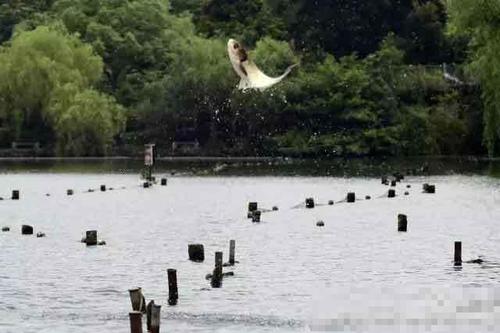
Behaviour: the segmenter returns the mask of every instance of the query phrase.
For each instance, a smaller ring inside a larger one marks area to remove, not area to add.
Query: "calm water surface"
[[[411,176],[396,186],[398,196],[393,199],[383,197],[388,188],[373,176],[339,177],[280,176],[208,175],[202,170],[169,176],[168,187],[141,188],[139,176],[127,168],[83,173],[31,165],[21,169],[4,164],[0,176],[0,197],[8,198],[12,189],[21,190],[21,201],[0,200],[0,226],[10,226],[11,231],[0,233],[0,332],[128,332],[129,288],[141,286],[147,299],[162,305],[162,332],[292,332],[327,331],[353,332],[498,332],[500,327],[500,180],[489,176],[487,166],[476,172],[465,171]],[[240,263],[226,271],[235,271],[235,276],[226,278],[221,289],[212,289],[204,276],[213,269],[214,251],[223,250],[226,262],[230,238],[236,240],[236,258]],[[293,208],[311,196],[320,204],[342,200],[348,191],[354,191],[359,199],[369,194],[373,200],[319,206],[314,209]],[[167,268],[178,269],[179,304],[173,308],[168,306]],[[264,213],[260,224],[252,224],[245,216],[248,201],[256,200],[263,208],[280,207],[278,212]],[[452,266],[454,240],[463,241],[463,259],[484,258],[485,264],[464,264],[460,270]],[[187,243],[204,243],[206,258],[204,264],[187,261]],[[79,242],[85,230],[97,229],[106,246],[88,247]],[[20,235],[21,224],[30,224],[47,234],[46,239]],[[396,226],[398,213],[408,214],[408,233],[397,233]],[[420,193],[423,182],[436,183],[437,193],[433,195]],[[88,188],[98,188],[101,183],[117,190],[84,194]],[[66,197],[66,189],[75,190],[75,196]],[[325,221],[325,228],[315,227],[318,220]]]

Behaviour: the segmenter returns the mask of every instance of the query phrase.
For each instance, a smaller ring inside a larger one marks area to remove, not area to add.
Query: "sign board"
[[[154,149],[155,145],[153,144],[147,144],[145,145],[144,158],[144,162],[145,166],[153,166],[154,162]]]

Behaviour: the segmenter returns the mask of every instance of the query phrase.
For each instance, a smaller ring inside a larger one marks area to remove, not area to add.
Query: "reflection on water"
[[[178,176],[185,168],[166,163],[161,168],[163,172],[176,171],[166,187],[142,188],[136,171],[141,162],[116,161],[108,163],[69,164],[94,171],[83,174],[65,164],[28,165],[12,174],[4,163],[0,181],[0,197],[9,197],[12,189],[21,190],[21,201],[0,200],[0,226],[10,226],[12,231],[0,233],[0,332],[127,332],[130,305],[127,289],[141,285],[147,299],[162,305],[162,331],[185,332],[290,332],[318,330],[368,332],[488,332],[499,326],[500,289],[500,180],[486,176],[490,166],[481,162],[467,162],[443,172],[432,163],[428,164],[430,175],[408,176],[396,188],[398,197],[390,199],[383,195],[389,189],[376,178],[365,177],[211,176],[215,166],[231,175],[233,166],[220,167],[221,162],[213,163]],[[223,250],[225,262],[230,239],[236,239],[236,259],[241,262],[227,271],[235,271],[235,276],[226,278],[221,289],[211,289],[204,277],[213,269],[213,252]],[[293,163],[250,168],[261,175],[282,170],[285,175],[297,175],[308,170],[315,175],[324,174],[321,162],[316,170],[305,162],[293,172]],[[167,307],[168,290],[166,269],[172,267],[178,269],[179,305]],[[247,202],[256,200],[264,208],[279,206],[279,211],[262,214],[262,223],[252,224],[246,217]],[[453,265],[453,242],[462,240],[464,260],[483,257],[485,264],[466,264],[458,271]],[[79,241],[85,230],[97,229],[106,246],[88,248]],[[187,260],[187,243],[205,244],[205,263],[194,263]],[[30,224],[47,234],[46,239],[20,235],[21,224]],[[397,216],[400,212],[408,216],[408,233],[397,233]],[[374,199],[338,204],[350,190],[360,198],[369,195]],[[291,208],[312,196],[319,205],[315,209]],[[436,184],[436,195],[420,193],[423,182]],[[98,188],[101,183],[120,190],[87,193],[88,188]],[[378,174],[382,164],[372,164],[367,174]],[[69,187],[76,192],[72,197],[65,194]],[[315,226],[319,219],[326,223],[322,228]],[[408,161],[404,168],[419,167]],[[352,162],[343,170],[354,170]],[[336,202],[333,206],[325,205],[330,199]],[[338,166],[325,169],[338,172]]]

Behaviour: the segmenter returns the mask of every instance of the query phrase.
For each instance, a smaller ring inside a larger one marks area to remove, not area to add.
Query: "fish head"
[[[229,39],[227,45],[227,49],[229,57],[234,69],[241,78],[245,78],[247,75],[242,65],[243,62],[248,60],[248,56],[246,51],[243,47],[237,40],[233,39]]]

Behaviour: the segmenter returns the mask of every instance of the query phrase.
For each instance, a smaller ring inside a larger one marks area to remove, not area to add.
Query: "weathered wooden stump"
[[[398,214],[398,232],[407,232],[407,216],[403,214]]]
[[[423,184],[423,187],[424,193],[428,193],[431,194],[435,193],[435,185],[425,184]]]
[[[261,211],[257,210],[252,213],[252,222],[260,222],[261,216]]]
[[[204,248],[203,244],[189,244],[188,246],[188,250],[189,260],[196,262],[203,262],[204,260]]]
[[[323,221],[319,221],[315,224],[317,225],[315,226],[322,227],[325,225]]]
[[[161,181],[161,186],[166,186],[167,184],[167,178],[162,178]]]
[[[167,268],[169,293],[168,302],[169,305],[176,305],[178,300],[178,293],[177,278],[176,269],[170,269],[172,268],[168,269]]]
[[[457,266],[461,266],[462,264],[462,245],[461,241],[455,241],[454,246],[454,265]]]
[[[215,266],[212,277],[211,278],[211,284],[212,288],[220,288],[222,285],[222,281],[223,275],[222,268],[223,252],[215,252]]]
[[[41,238],[46,236],[46,234],[42,232],[38,232],[36,235],[37,238]]]
[[[394,198],[396,195],[396,191],[393,189],[389,189],[388,193],[387,197],[388,195],[388,198]]]
[[[97,231],[95,230],[88,230],[90,231],[86,231],[86,235],[85,242],[87,246],[93,246],[97,245],[98,242],[97,237]]]
[[[149,188],[150,187],[150,183],[147,181],[143,183],[143,188]]]
[[[146,307],[146,322],[147,332],[150,332],[151,330],[151,316],[152,308],[154,304],[154,300],[151,300]]]
[[[13,190],[12,193],[11,199],[14,200],[19,200],[20,198],[20,191],[18,190]]]
[[[74,191],[72,189],[68,189],[67,191],[67,195],[70,196],[74,194]]]
[[[370,200],[371,198],[371,196],[367,195],[365,196],[365,200]]]
[[[142,322],[142,313],[139,311],[131,311],[133,312],[129,312],[130,326],[131,333],[143,333]]]
[[[350,192],[347,194],[347,198],[346,198],[348,203],[354,203],[355,201],[355,194],[354,192]]]
[[[33,233],[33,227],[29,225],[22,225],[21,230],[22,235],[32,235]]]
[[[106,190],[106,185],[100,185],[100,191],[105,192]]]
[[[159,333],[160,331],[160,318],[161,306],[159,305],[154,304],[152,305],[151,314],[151,321],[150,332],[153,333]]]
[[[248,212],[253,212],[258,210],[258,203],[256,202],[249,202],[248,205]]]
[[[133,311],[137,311],[142,312],[145,310],[146,306],[144,303],[144,297],[142,293],[142,289],[139,287],[137,288],[129,289],[129,294],[132,306]]]
[[[7,226],[3,227],[2,228],[2,232],[9,232],[10,231],[10,227],[5,227]]]
[[[334,205],[334,201],[333,200],[329,200],[328,203],[328,205]]]
[[[229,257],[229,263],[230,265],[234,265],[235,263],[235,240],[230,240]]]
[[[315,207],[314,199],[312,198],[306,198],[305,200],[305,204],[306,208],[311,209]]]
[[[404,194],[406,196],[410,194],[408,191],[405,191]]]

